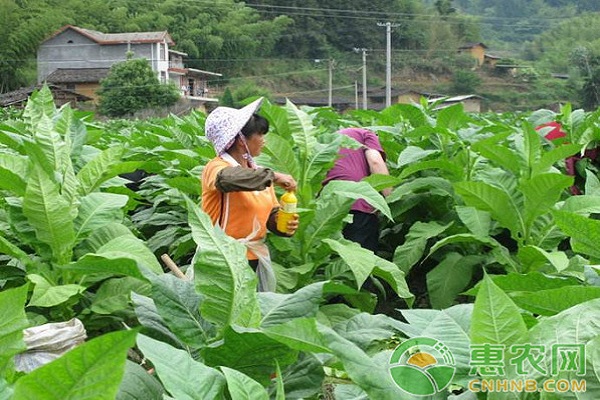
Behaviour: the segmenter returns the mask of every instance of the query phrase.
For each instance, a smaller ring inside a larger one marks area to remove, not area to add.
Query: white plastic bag
[[[29,372],[59,357],[77,345],[84,342],[87,336],[85,328],[80,320],[74,318],[69,321],[56,323],[50,323],[25,329],[23,338],[27,348],[25,352],[15,356],[15,367],[17,371]]]

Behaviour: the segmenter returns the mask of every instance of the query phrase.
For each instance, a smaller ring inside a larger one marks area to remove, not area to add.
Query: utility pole
[[[329,76],[329,84],[328,89],[329,87],[328,94],[328,106],[332,108],[332,95],[333,87],[332,83],[333,77],[333,71],[335,64],[335,60],[331,59],[330,58],[328,62]]]
[[[367,49],[365,48],[354,48],[355,53],[356,52],[362,52],[362,86],[363,106],[362,108],[366,110],[367,108],[367,93],[366,62]]]
[[[389,107],[391,104],[391,35],[392,27],[396,27],[400,25],[396,24],[393,24],[390,22],[383,23],[378,21],[378,26],[385,26],[386,28],[386,74],[386,107]]]

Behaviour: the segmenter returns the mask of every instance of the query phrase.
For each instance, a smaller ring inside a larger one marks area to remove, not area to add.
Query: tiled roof
[[[79,69],[73,68],[75,69],[57,69],[45,78],[47,82],[58,83],[85,83],[98,82],[106,77],[111,69],[107,68],[85,68]]]
[[[20,103],[26,101],[33,92],[40,89],[43,85],[37,85],[29,87],[25,88],[22,88],[9,92],[0,95],[0,106],[4,107]],[[92,98],[78,93],[71,90],[61,88],[53,85],[49,85],[49,87],[53,93],[58,92],[69,93],[76,97],[78,101],[88,101]]]
[[[147,32],[114,33],[104,33],[97,31],[82,28],[70,25],[65,25],[53,34],[48,39],[52,38],[65,31],[71,29],[83,35],[100,44],[138,43],[156,43],[165,41],[170,45],[174,45],[174,42],[167,31]]]

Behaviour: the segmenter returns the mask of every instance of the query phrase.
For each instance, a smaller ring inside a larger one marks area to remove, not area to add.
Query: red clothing
[[[344,180],[357,182],[370,175],[370,169],[364,153],[368,149],[378,150],[385,161],[385,153],[376,134],[366,129],[358,128],[347,128],[339,131],[339,133],[352,138],[364,146],[362,148],[354,150],[353,149],[341,148],[339,153],[340,157],[335,163],[334,167],[329,171],[322,185],[326,184],[332,180]],[[376,210],[364,200],[360,199],[353,204],[351,209],[357,211],[368,213],[372,213]]]

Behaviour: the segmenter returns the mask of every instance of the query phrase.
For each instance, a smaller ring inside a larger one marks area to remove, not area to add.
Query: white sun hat
[[[223,154],[233,143],[238,134],[240,134],[241,130],[251,118],[253,114],[257,112],[261,105],[264,98],[262,97],[239,109],[224,107],[218,107],[207,116],[205,123],[205,134],[215,148],[217,155]]]

